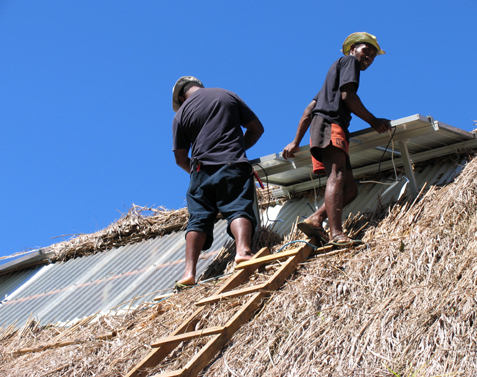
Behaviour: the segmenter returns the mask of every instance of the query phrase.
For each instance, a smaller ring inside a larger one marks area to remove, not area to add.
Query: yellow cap
[[[381,50],[377,40],[376,36],[366,32],[356,32],[349,35],[345,40],[342,47],[342,51],[345,55],[349,55],[350,50],[352,46],[358,43],[367,43],[373,46],[377,49],[377,55],[385,54],[385,51]]]

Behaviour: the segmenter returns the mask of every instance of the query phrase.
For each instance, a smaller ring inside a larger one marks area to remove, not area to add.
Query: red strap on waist
[[[254,170],[253,169],[253,173],[261,188],[264,189],[264,186],[256,171]]]

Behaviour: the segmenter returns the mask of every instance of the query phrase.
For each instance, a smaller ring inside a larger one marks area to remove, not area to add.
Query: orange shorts
[[[337,124],[331,123],[331,129],[330,144],[337,148],[343,150],[349,157],[349,143],[346,139],[345,131]],[[311,156],[312,161],[313,173],[318,175],[322,175],[326,174],[325,167],[322,161],[317,160],[315,157]],[[311,145],[311,139],[310,142]]]

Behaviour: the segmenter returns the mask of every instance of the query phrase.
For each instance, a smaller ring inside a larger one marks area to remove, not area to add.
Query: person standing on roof
[[[284,148],[282,154],[285,159],[293,158],[298,149],[303,136],[310,126],[310,150],[313,160],[314,172],[320,174],[323,170],[328,176],[325,192],[324,204],[314,213],[304,221],[298,224],[298,228],[310,237],[316,237],[326,242],[329,238],[323,228],[323,222],[327,217],[330,230],[330,243],[339,246],[348,246],[356,242],[344,234],[342,227],[342,209],[357,196],[357,186],[352,173],[349,157],[349,136],[348,127],[353,113],[371,125],[377,132],[382,133],[390,130],[390,120],[382,118],[377,118],[365,108],[357,94],[360,80],[360,71],[366,70],[373,62],[376,56],[385,53],[380,47],[375,36],[365,32],[357,32],[348,36],[343,43],[343,56],[333,63],[327,74],[325,81],[321,89],[306,108],[299,122],[295,139]]]
[[[186,230],[186,265],[182,278],[175,284],[178,289],[195,283],[197,262],[201,250],[207,250],[212,245],[214,222],[219,211],[228,222],[227,233],[235,239],[236,247],[235,261],[238,263],[252,258],[251,242],[254,230],[257,223],[253,209],[255,190],[252,167],[248,161],[245,151],[258,141],[264,130],[262,124],[252,110],[233,92],[218,88],[205,88],[201,81],[192,76],[183,76],[177,80],[173,88],[172,105],[176,114],[173,121],[173,148],[176,164],[190,174],[190,183],[187,193],[187,205],[189,213],[189,220]],[[247,130],[244,135],[241,125]]]

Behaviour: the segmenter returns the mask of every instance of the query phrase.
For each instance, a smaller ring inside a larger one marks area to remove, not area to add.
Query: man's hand
[[[183,149],[179,149],[174,151],[175,158],[176,162],[177,165],[183,169],[189,174],[191,169],[190,164],[190,160],[188,156],[188,150]]]
[[[383,133],[389,131],[387,130],[391,130],[391,124],[390,120],[383,118],[374,118],[370,123],[371,126],[379,133]]]
[[[299,147],[299,145],[295,142],[294,141],[290,143],[283,149],[282,154],[283,158],[288,159],[288,158],[292,158],[294,157],[294,153],[298,151]]]
[[[299,122],[296,134],[294,140],[285,147],[282,152],[282,157],[286,159],[294,157],[294,153],[298,151],[300,143],[304,135],[308,129],[311,122],[313,116],[312,111],[316,104],[316,100],[312,100],[306,107],[302,116]]]

